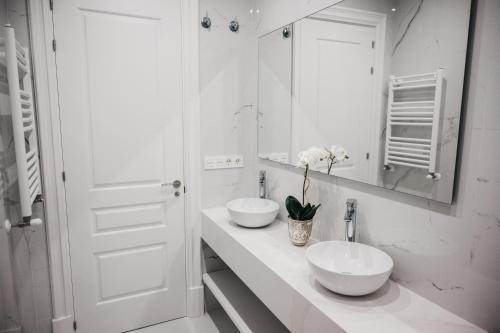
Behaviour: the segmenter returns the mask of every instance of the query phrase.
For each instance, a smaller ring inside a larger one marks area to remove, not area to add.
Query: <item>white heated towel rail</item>
[[[31,82],[29,50],[16,41],[14,29],[9,25],[5,25],[3,29],[3,38],[0,38],[0,72],[7,73],[3,75],[7,82],[1,82],[7,85],[12,114],[13,131],[19,188],[23,220],[21,223],[28,224],[31,222],[35,224],[42,223],[38,219],[31,221],[32,211],[32,205],[41,193],[41,182],[38,150],[33,98]]]
[[[441,107],[441,100],[443,85],[443,72],[441,68],[437,72],[405,76],[390,76],[389,88],[384,168],[391,171],[395,165],[424,169],[428,171],[427,178],[436,180],[440,179],[440,175],[436,170],[436,165]],[[424,135],[416,135],[418,132]]]

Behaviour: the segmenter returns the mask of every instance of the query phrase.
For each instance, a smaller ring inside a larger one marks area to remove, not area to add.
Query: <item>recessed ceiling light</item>
[[[392,8],[391,11],[394,12],[396,11],[396,8]]]

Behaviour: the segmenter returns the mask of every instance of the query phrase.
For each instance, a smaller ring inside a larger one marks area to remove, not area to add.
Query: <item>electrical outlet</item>
[[[234,156],[234,158],[233,163],[234,167],[243,167],[243,156],[237,155],[238,156]]]
[[[224,156],[206,156],[204,166],[205,170],[223,169],[232,168],[240,168],[244,166],[243,155],[226,155]]]

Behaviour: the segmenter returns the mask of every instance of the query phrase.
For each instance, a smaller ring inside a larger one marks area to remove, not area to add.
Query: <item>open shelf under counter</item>
[[[203,210],[202,225],[202,238],[221,258],[238,277],[291,332],[426,332],[452,333],[471,332],[484,332],[483,330],[393,281],[388,281],[381,289],[370,295],[358,297],[351,297],[335,294],[322,287],[311,275],[305,255],[307,247],[295,247],[288,241],[287,224],[276,221],[266,228],[254,229],[241,228],[232,222],[225,208],[213,208]]]
[[[230,270],[222,270],[203,274],[203,281],[208,288],[237,328],[242,333],[285,333],[289,332],[285,326],[277,319],[250,289]]]

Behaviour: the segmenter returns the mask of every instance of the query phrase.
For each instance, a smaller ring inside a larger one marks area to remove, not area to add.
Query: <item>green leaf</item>
[[[304,207],[299,200],[292,196],[287,196],[285,203],[290,218],[296,220],[303,221],[312,220],[315,215],[317,211],[321,204],[317,205],[312,205],[308,202]]]
[[[309,212],[313,209],[314,206],[311,206],[311,205],[309,202],[301,211],[299,216],[300,220],[305,220],[304,216],[308,216]]]
[[[312,207],[307,213],[302,216],[303,220],[312,220],[315,215],[318,209],[321,205],[320,203],[318,206],[312,206]]]
[[[291,218],[295,220],[299,220],[300,216],[300,214],[303,208],[301,203],[294,197],[289,195],[286,199],[285,204],[290,217]]]

